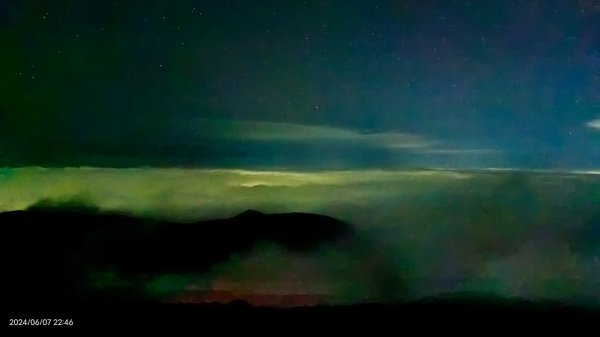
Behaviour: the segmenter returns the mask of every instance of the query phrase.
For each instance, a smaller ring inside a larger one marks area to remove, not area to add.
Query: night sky
[[[276,244],[256,247],[244,254],[235,254],[206,273],[120,276],[110,264],[94,270],[84,262],[81,283],[119,294],[124,283],[163,302],[192,289],[237,291],[241,294],[317,294],[320,303],[357,303],[374,300],[410,300],[439,294],[476,292],[535,300],[555,300],[566,303],[600,303],[600,95],[600,0],[512,0],[434,1],[320,0],[100,1],[0,0],[0,213],[57,209],[106,213],[182,222],[229,218],[251,208],[266,213],[304,212],[329,216],[345,222],[355,230],[354,237],[307,252],[289,252]],[[23,245],[12,243],[15,257],[23,252],[48,253],[25,239]],[[232,232],[230,237],[214,236],[215,243],[242,238],[245,232]],[[25,284],[45,285],[32,268],[35,280]],[[93,242],[114,243],[102,234]],[[15,281],[27,277],[8,270]],[[31,234],[44,243],[43,231]],[[82,261],[78,252],[71,261]]]
[[[0,2],[0,166],[207,167],[341,169],[437,167],[464,168],[489,168],[594,169],[600,167],[600,0],[562,1],[47,1],[8,1]]]

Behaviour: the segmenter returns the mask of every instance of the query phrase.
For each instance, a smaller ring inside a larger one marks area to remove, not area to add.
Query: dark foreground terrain
[[[571,331],[597,326],[600,321],[600,312],[598,307],[569,306],[551,302],[529,302],[517,300],[481,300],[432,298],[427,300],[394,305],[374,304],[362,304],[342,306],[326,306],[283,308],[254,307],[242,301],[226,304],[207,303],[201,304],[163,304],[138,302],[134,303],[80,302],[63,303],[59,305],[52,303],[36,306],[18,305],[10,309],[10,318],[49,318],[72,319],[73,327],[94,328],[125,326],[139,328],[165,327],[174,329],[184,327],[205,329],[214,328],[224,331],[251,329],[265,333],[274,332],[278,333],[319,330],[324,327],[338,331],[350,330],[358,327],[372,329],[400,329],[397,331],[408,331],[412,329],[445,331],[452,330],[481,332],[516,327],[532,328],[537,331],[557,327],[567,328]],[[60,329],[70,329],[63,325]]]
[[[351,227],[343,222],[325,216],[302,213],[265,214],[250,210],[229,219],[183,223],[143,219],[117,214],[102,214],[89,209],[35,208],[25,211],[8,212],[0,214],[0,221],[6,254],[3,269],[6,280],[5,296],[9,303],[84,300],[110,300],[133,301],[143,300],[143,294],[138,292],[135,282],[120,287],[116,285],[105,291],[91,286],[90,273],[97,270],[104,271],[108,270],[120,276],[136,277],[169,273],[203,273],[216,263],[226,260],[233,254],[248,252],[258,242],[272,242],[294,251],[309,250],[324,242],[336,240],[351,234]]]
[[[152,275],[187,272],[202,273],[234,254],[243,254],[260,242],[272,242],[292,251],[310,251],[323,244],[332,243],[354,235],[352,227],[344,222],[325,216],[301,213],[265,214],[255,211],[248,211],[227,219],[187,223],[141,219],[119,214],[103,214],[91,209],[33,208],[26,211],[0,213],[5,252],[3,297],[8,319],[24,319],[12,323],[32,325],[40,324],[28,319],[72,319],[74,326],[89,327],[127,325],[137,327],[161,326],[178,327],[185,325],[199,327],[222,327],[258,325],[267,330],[275,328],[274,322],[306,327],[305,323],[322,323],[344,327],[373,322],[380,324],[413,326],[421,321],[450,322],[457,324],[484,322],[503,325],[514,323],[541,324],[546,325],[559,322],[594,323],[600,319],[597,306],[572,306],[551,302],[532,302],[505,299],[473,298],[457,296],[431,298],[415,302],[392,304],[366,304],[285,308],[256,307],[241,301],[226,304],[206,303],[189,304],[161,303],[148,299],[135,283],[105,288],[92,287],[89,276],[94,270],[110,270],[121,276]]]

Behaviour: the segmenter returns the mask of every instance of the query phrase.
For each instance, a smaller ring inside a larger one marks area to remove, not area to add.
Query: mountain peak
[[[250,209],[248,209],[237,215],[234,217],[252,217],[261,216],[265,214],[261,212],[256,210]]]

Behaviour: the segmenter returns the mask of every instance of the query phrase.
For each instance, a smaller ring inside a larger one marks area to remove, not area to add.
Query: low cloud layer
[[[189,289],[231,290],[236,293],[262,292],[315,294],[332,301],[352,302],[384,298],[393,299],[414,298],[449,292],[470,291],[528,298],[567,301],[599,301],[600,217],[596,198],[600,190],[600,178],[595,174],[509,171],[334,171],[312,172],[178,169],[116,169],[74,168],[58,169],[24,168],[0,170],[0,211],[24,209],[41,199],[61,201],[77,200],[97,206],[102,210],[186,221],[232,216],[246,209],[256,209],[266,212],[311,212],[330,216],[351,223],[357,231],[358,242],[308,254],[287,254],[275,247],[262,247],[248,257],[238,256],[217,266],[205,275],[165,275],[149,281],[148,288],[167,299]]]

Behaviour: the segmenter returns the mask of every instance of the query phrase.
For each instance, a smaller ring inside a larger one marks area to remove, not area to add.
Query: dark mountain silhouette
[[[105,214],[85,208],[36,207],[28,210],[0,213],[0,219],[6,251],[4,269],[8,284],[5,289],[12,300],[19,301],[59,297],[63,299],[91,296],[87,285],[89,272],[95,270],[108,270],[121,276],[154,275],[169,273],[192,273],[205,272],[216,263],[226,260],[233,254],[248,251],[259,241],[273,242],[291,250],[300,251],[309,250],[323,243],[334,241],[352,233],[351,227],[344,222],[321,215],[301,213],[266,214],[250,210],[228,219],[184,223],[144,219],[118,214]],[[113,289],[109,296],[132,297],[129,288],[122,294],[116,294]]]

